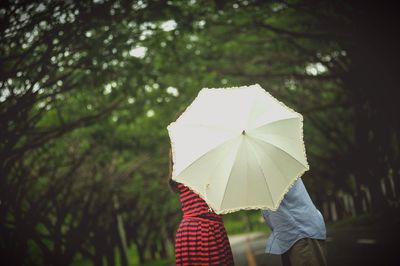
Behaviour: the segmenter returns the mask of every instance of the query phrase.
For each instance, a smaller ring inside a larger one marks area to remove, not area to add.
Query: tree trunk
[[[141,245],[139,242],[139,241],[134,240],[136,248],[137,248],[137,250],[139,258],[139,264],[141,264],[145,263],[145,254],[144,254],[145,252],[144,245]]]
[[[382,192],[380,181],[380,178],[376,178],[370,177],[368,187],[370,191],[371,195],[371,211],[374,213],[378,212],[378,213],[383,211],[387,209],[388,207],[388,203]]]
[[[107,263],[108,266],[115,266],[115,253],[114,244],[112,240],[112,237],[108,236],[107,239],[106,251],[105,252]]]
[[[116,195],[113,196],[113,197],[115,212],[115,216],[116,220],[117,230],[119,238],[119,247],[121,258],[121,265],[124,266],[129,266],[128,251],[127,245],[126,236],[125,232],[121,215],[118,213],[119,205],[118,199]]]

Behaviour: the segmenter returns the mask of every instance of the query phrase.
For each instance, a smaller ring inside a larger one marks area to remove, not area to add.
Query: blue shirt
[[[300,177],[294,184],[284,197],[279,207],[276,211],[264,210],[262,212],[265,221],[270,227],[272,231],[267,240],[266,253],[277,254],[279,255],[284,253],[289,250],[296,241],[303,238],[326,239],[326,230],[324,221],[322,215],[313,203]]]

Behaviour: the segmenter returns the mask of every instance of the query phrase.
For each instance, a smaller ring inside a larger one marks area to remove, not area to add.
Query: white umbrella
[[[309,168],[307,161],[303,139],[303,122],[302,115],[292,110],[274,98],[259,85],[255,85],[231,88],[202,89],[196,98],[180,117],[168,126],[172,149],[173,159],[173,168],[172,179],[187,186],[200,195],[216,213],[222,214],[245,209],[277,209],[284,195],[295,181],[299,177]]]

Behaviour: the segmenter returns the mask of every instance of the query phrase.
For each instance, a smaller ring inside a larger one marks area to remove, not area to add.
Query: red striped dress
[[[177,188],[180,195],[180,199],[183,213],[183,217],[176,234],[175,247],[176,265],[234,265],[231,248],[223,222],[222,217],[209,210],[207,203],[191,190],[182,184],[178,184]]]

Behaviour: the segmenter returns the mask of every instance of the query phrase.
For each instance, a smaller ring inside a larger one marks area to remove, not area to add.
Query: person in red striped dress
[[[215,213],[210,209],[206,202],[190,189],[182,184],[170,180],[171,187],[180,194],[180,200],[183,214],[183,218],[176,233],[175,246],[176,265],[234,265],[231,248],[223,222],[222,216]]]
[[[172,155],[170,149],[169,160],[169,184],[173,191],[179,193],[183,216],[180,224],[177,230],[175,240],[175,250],[176,266],[199,265],[234,265],[233,257],[230,245],[223,222],[222,216],[215,213],[201,197],[190,189],[182,184],[172,180],[172,168],[173,164]]]

